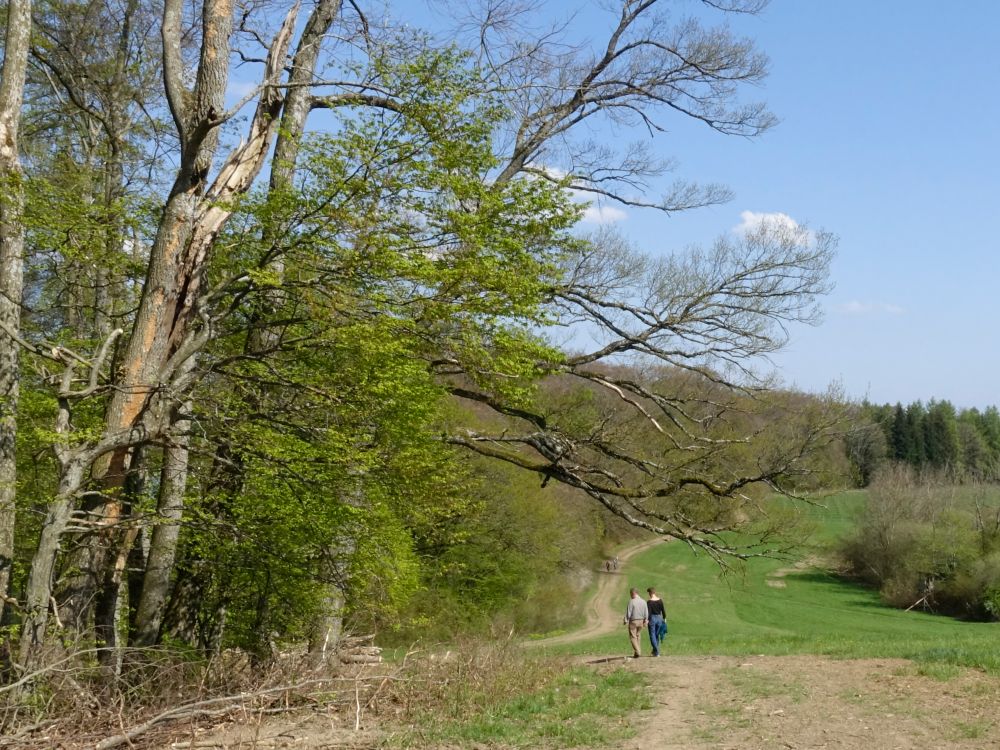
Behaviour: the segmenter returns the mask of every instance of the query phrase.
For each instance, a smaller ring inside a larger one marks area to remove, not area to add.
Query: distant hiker
[[[665,609],[663,601],[656,593],[654,587],[649,587],[647,591],[649,598],[646,603],[648,612],[648,631],[653,657],[660,656],[660,644],[667,631],[667,626],[665,618]]]
[[[616,555],[613,559],[612,563],[613,569],[617,571],[619,564],[619,557]]]
[[[611,570],[611,562],[610,560],[606,560],[604,564],[606,572],[610,572]]]
[[[632,658],[640,658],[641,636],[642,631],[648,622],[648,616],[647,603],[640,597],[637,588],[630,588],[630,597],[624,618],[624,623],[628,626],[629,636],[633,652]]]

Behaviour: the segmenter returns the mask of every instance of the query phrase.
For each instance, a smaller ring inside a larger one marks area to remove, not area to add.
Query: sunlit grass
[[[617,744],[636,735],[636,729],[627,717],[636,711],[651,708],[651,702],[645,690],[646,680],[643,675],[623,669],[601,674],[586,668],[574,668],[543,688],[485,706],[463,717],[443,721],[439,715],[430,715],[413,730],[397,738],[395,744],[402,747],[423,747],[430,744],[453,743],[460,747],[482,744],[521,748],[599,747]]]
[[[670,632],[665,643],[665,654],[747,655],[815,654],[846,658],[902,657],[922,663],[974,667],[1000,674],[1000,624],[966,622],[922,612],[905,612],[882,605],[878,593],[844,581],[821,567],[812,567],[805,562],[822,559],[826,546],[850,528],[865,495],[854,491],[825,499],[822,507],[808,507],[803,511],[816,526],[809,545],[803,547],[795,560],[750,560],[740,574],[722,575],[718,566],[704,554],[694,555],[688,547],[678,543],[657,545],[632,558],[624,569],[616,599],[624,611],[628,587],[656,586],[666,602]],[[573,653],[604,654],[625,653],[628,648],[624,626],[618,633],[558,648]]]

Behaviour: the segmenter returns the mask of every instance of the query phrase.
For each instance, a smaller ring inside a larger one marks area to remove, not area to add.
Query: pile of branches
[[[301,653],[286,653],[264,665],[241,651],[228,651],[207,660],[188,653],[161,648],[126,651],[113,679],[108,679],[107,668],[97,660],[99,649],[80,649],[49,654],[45,666],[23,676],[10,675],[0,691],[0,748],[59,750],[203,746],[194,740],[226,724],[260,722],[276,715],[302,712],[337,713],[344,728],[361,729],[365,716],[393,680],[402,679],[409,655],[375,675],[372,665],[382,662],[371,636],[345,639],[345,652],[319,665]]]

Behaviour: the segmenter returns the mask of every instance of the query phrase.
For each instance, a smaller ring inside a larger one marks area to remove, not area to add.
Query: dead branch
[[[146,721],[116,736],[106,738],[95,745],[95,750],[108,750],[128,744],[141,735],[164,723],[197,718],[220,716],[232,711],[250,700],[267,696],[296,691],[311,685],[320,685],[330,681],[323,679],[314,679],[295,684],[265,689],[253,692],[208,699],[185,704],[166,710]]]

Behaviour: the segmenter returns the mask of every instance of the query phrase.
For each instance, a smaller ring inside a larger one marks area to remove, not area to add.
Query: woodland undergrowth
[[[558,679],[569,667],[560,660],[535,658],[523,652],[511,634],[449,644],[417,644],[390,654],[380,663],[346,664],[335,661],[316,666],[301,652],[285,652],[265,664],[236,649],[209,658],[176,649],[161,648],[126,651],[116,677],[110,680],[97,660],[97,649],[77,646],[49,650],[44,667],[0,687],[0,748],[47,749],[188,747],[197,745],[196,739],[233,723],[261,724],[278,714],[321,714],[346,733],[357,730],[402,730],[433,714],[447,720],[488,711],[513,697],[532,692]]]

